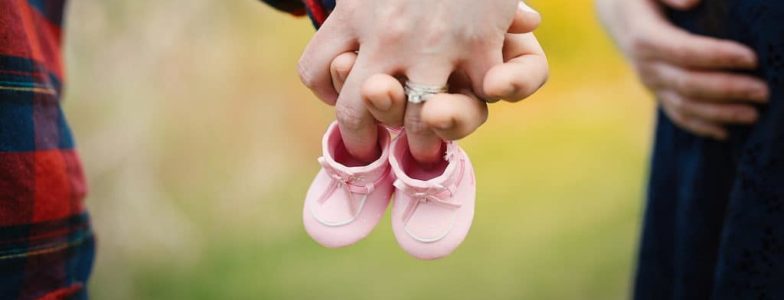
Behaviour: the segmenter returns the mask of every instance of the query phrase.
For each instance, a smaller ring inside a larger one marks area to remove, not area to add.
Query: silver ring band
[[[420,84],[413,83],[409,81],[406,81],[405,86],[405,92],[407,96],[408,102],[417,104],[424,102],[434,95],[441,93],[444,93],[448,91],[448,85],[441,86],[437,86]]]

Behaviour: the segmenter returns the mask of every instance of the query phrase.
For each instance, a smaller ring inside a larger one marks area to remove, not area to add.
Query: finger
[[[699,1],[701,0],[660,0],[664,3],[670,7],[675,9],[684,10],[689,9],[694,7],[701,2]]]
[[[674,92],[667,91],[659,93],[663,105],[669,106],[675,111],[677,111],[686,117],[692,117],[715,123],[724,124],[733,124],[746,125],[755,123],[758,119],[758,111],[753,107],[748,105],[725,103],[716,103],[702,102],[684,97]]]
[[[381,123],[391,127],[399,127],[403,125],[403,120],[406,104],[406,97],[404,89],[399,80],[387,74],[376,74],[367,79],[363,85],[361,91],[361,95],[368,109],[375,119]]]
[[[547,60],[538,42],[533,34],[516,35],[508,34],[504,47],[504,58],[506,62],[490,69],[485,76],[483,83],[483,89],[489,101],[493,102],[500,99],[514,102],[526,98],[542,87],[547,80],[549,71]]]
[[[722,141],[726,140],[729,136],[727,130],[721,126],[715,123],[711,123],[697,118],[688,118],[664,106],[663,109],[665,113],[672,122],[683,129],[695,135]]]
[[[298,71],[301,81],[305,85],[321,100],[331,105],[334,105],[338,96],[338,91],[333,87],[332,77],[330,73],[330,67],[334,59],[340,55],[357,49],[357,44],[355,39],[351,36],[345,34],[342,26],[332,22],[328,19],[321,28],[314,36],[305,49],[298,63]]]
[[[729,68],[754,69],[757,65],[757,57],[751,49],[737,42],[692,34],[671,24],[661,13],[656,13],[660,10],[654,1],[642,1],[645,9],[654,13],[647,16],[641,16],[634,22],[635,26],[631,31],[637,31],[636,37],[631,42],[632,52],[636,53],[640,58],[657,59],[668,61],[678,65],[701,68]]]
[[[441,149],[442,139],[422,120],[422,111],[423,103],[407,103],[404,119],[404,124],[408,140],[411,153],[414,159],[424,166],[435,165],[441,161]],[[407,71],[407,79],[413,83],[426,85],[439,86],[446,85],[453,67],[447,62],[435,62],[431,64],[415,66]]]
[[[769,90],[766,82],[750,76],[725,72],[697,71],[691,71],[667,64],[651,64],[645,72],[653,77],[651,84],[664,88],[672,89],[686,97],[701,99],[708,101],[735,101],[744,100],[756,103],[767,103],[769,96]]]
[[[732,104],[726,104],[706,103],[695,101],[690,101],[689,104],[684,107],[684,112],[688,115],[703,119],[707,121],[723,124],[750,125],[758,121],[759,116],[756,109],[748,105]]]
[[[661,107],[670,120],[675,124],[685,130],[699,136],[706,137],[718,140],[726,140],[728,137],[728,133],[726,129],[719,124],[685,114],[683,111],[679,110],[678,105],[673,103],[672,101],[678,101],[671,97],[674,93],[664,93],[660,95]]]
[[[379,72],[378,68],[380,65],[373,62],[368,62],[361,51],[352,70],[349,74],[338,98],[336,106],[336,115],[343,142],[350,156],[355,159],[360,163],[369,163],[378,158],[380,151],[377,141],[378,136],[377,123],[366,107],[360,93],[361,87],[370,75]]]
[[[488,119],[488,112],[487,103],[479,99],[469,90],[464,90],[457,94],[449,94],[445,93],[434,96],[425,103],[422,109],[422,119],[441,139],[448,140],[456,140],[461,139],[471,134],[483,124]]]
[[[347,52],[340,55],[333,60],[330,68],[330,72],[334,89],[339,94],[356,60],[356,54],[353,52]]]
[[[514,18],[512,23],[507,33],[528,33],[534,31],[540,24],[542,20],[541,14],[536,11],[529,6],[524,2],[520,1]]]
[[[472,87],[475,95],[482,99],[486,99],[490,98],[485,91],[485,87],[484,84],[489,71],[494,67],[502,65],[503,61],[503,56],[502,52],[497,50],[493,51],[489,51],[482,55],[475,54],[463,64],[465,76],[467,77],[464,83]]]

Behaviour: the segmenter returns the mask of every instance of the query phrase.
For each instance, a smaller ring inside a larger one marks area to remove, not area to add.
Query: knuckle
[[[343,105],[338,105],[336,108],[336,118],[339,123],[346,129],[350,130],[355,131],[362,129],[366,125],[361,115],[355,110]]]
[[[636,35],[631,38],[630,37],[628,48],[636,55],[641,55],[649,51],[650,44],[646,37],[642,35]]]
[[[435,45],[443,43],[445,40],[451,36],[451,28],[444,22],[434,22],[427,27],[425,34],[424,43],[426,44]],[[463,38],[470,44],[475,44],[475,40],[472,35],[469,34]],[[489,37],[486,41],[490,41]]]
[[[378,36],[379,41],[383,44],[399,42],[409,35],[412,29],[410,22],[404,22],[400,20],[396,20],[386,24],[384,29]]]
[[[429,127],[420,116],[407,116],[405,122],[406,131],[415,134],[424,134],[430,131]]]
[[[473,30],[466,30],[460,33],[463,35],[459,38],[461,40],[461,44],[466,45],[471,49],[477,49],[474,51],[484,51],[490,49],[499,49],[503,47],[505,38],[504,33],[488,32]],[[435,42],[439,42],[453,35],[448,27],[436,27],[434,30],[434,35],[428,40]]]

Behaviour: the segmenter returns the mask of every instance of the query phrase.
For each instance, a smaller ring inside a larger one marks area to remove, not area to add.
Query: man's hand
[[[768,88],[765,82],[757,78],[732,72],[740,70],[751,70],[757,68],[757,59],[755,53],[747,47],[735,42],[691,34],[670,24],[663,15],[660,5],[656,0],[597,0],[598,12],[605,26],[621,50],[631,62],[644,85],[653,92],[660,102],[664,111],[675,124],[695,134],[724,141],[728,136],[726,126],[733,124],[752,124],[759,118],[754,104],[766,103],[769,95]],[[700,0],[660,0],[676,9],[687,9],[697,4]]]

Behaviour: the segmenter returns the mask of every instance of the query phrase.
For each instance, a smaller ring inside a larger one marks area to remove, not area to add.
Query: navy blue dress
[[[671,12],[671,19],[678,25],[695,33],[735,40],[752,47],[759,56],[760,68],[750,73],[767,81],[771,89],[771,102],[759,108],[761,115],[757,125],[731,128],[731,141],[722,143],[694,136],[677,127],[659,110],[649,184],[634,292],[634,299],[784,299],[784,84],[784,0],[706,0],[701,6],[690,12]]]

